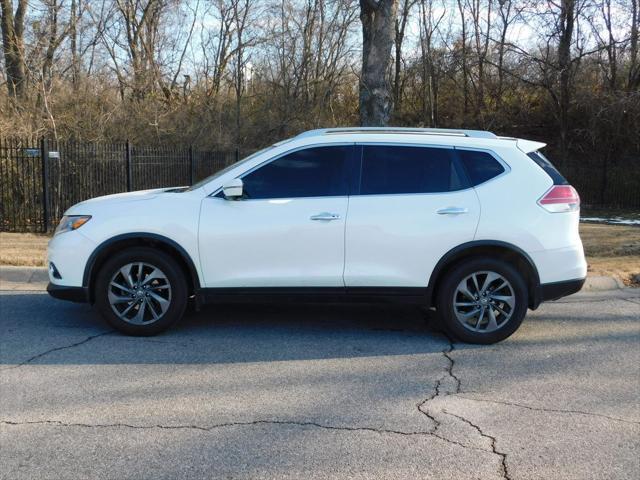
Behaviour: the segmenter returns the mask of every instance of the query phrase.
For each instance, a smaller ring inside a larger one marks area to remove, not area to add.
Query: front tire
[[[509,264],[501,260],[486,258],[474,258],[458,264],[446,275],[438,290],[437,309],[442,325],[449,334],[467,343],[490,344],[506,339],[518,329],[526,314],[528,306],[527,286],[521,274]]]
[[[105,262],[98,274],[95,286],[95,296],[96,306],[108,323],[118,330],[128,335],[145,336],[155,335],[167,329],[183,316],[187,304],[188,296],[186,281],[183,271],[175,260],[164,252],[146,247],[133,247],[120,252]]]

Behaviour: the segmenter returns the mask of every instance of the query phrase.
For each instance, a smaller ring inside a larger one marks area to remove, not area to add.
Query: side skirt
[[[353,287],[349,288],[335,287],[259,287],[241,288],[203,288],[199,290],[197,296],[199,305],[214,303],[329,303],[388,303],[418,305],[428,307],[430,295],[427,288],[413,287]]]

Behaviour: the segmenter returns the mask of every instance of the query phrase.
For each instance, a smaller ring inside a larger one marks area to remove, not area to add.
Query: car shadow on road
[[[88,305],[59,302],[43,294],[12,292],[0,296],[0,325],[3,335],[0,345],[0,363],[8,366],[26,363],[42,364],[201,363],[224,363],[299,360],[437,353],[451,347],[448,338],[439,331],[432,312],[424,312],[417,308],[380,305],[258,305],[226,304],[205,307],[202,311],[188,313],[182,321],[163,334],[153,337],[130,337],[114,332],[95,310]]]

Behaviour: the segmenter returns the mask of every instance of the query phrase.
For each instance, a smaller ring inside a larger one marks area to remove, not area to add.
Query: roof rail
[[[344,127],[342,128],[331,128],[311,130],[302,133],[297,136],[298,138],[324,135],[339,134],[405,134],[428,135],[451,136],[477,138],[489,138],[493,139],[498,138],[493,132],[479,130],[457,129],[423,128],[389,127]]]

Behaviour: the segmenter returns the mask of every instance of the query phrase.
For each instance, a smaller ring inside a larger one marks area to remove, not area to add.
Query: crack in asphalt
[[[482,438],[486,438],[490,441],[491,451],[494,454],[500,457],[501,461],[501,465],[502,475],[505,480],[511,480],[508,469],[506,461],[507,454],[502,452],[498,451],[496,445],[497,441],[496,437],[490,435],[484,432],[481,427],[477,425],[465,418],[461,416],[443,410],[443,413],[458,419],[467,424],[476,430]]]
[[[440,353],[446,358],[448,363],[446,371],[444,375],[436,381],[434,388],[434,393],[425,399],[417,405],[419,412],[426,416],[434,425],[430,433],[434,436],[467,449],[472,449],[494,454],[500,458],[501,472],[501,476],[506,480],[511,480],[508,471],[506,463],[506,454],[501,452],[496,449],[496,438],[484,433],[481,428],[464,417],[442,410],[442,413],[456,418],[475,428],[482,437],[490,440],[491,450],[476,447],[458,442],[447,438],[437,433],[438,430],[442,424],[428,408],[428,403],[439,397],[455,396],[461,394],[461,379],[454,373],[455,361],[451,354],[455,348],[454,342],[448,335],[444,334],[449,343],[449,347],[445,349]],[[449,378],[453,381],[454,385],[453,391],[448,391],[442,392],[443,382],[445,378]]]
[[[328,425],[315,422],[306,422],[279,420],[259,420],[240,422],[231,422],[215,424],[209,426],[195,425],[137,425],[121,423],[105,424],[70,423],[54,420],[27,421],[21,422],[6,420],[1,420],[0,424],[13,426],[34,425],[44,425],[64,427],[89,428],[122,428],[146,430],[154,429],[171,430],[195,430],[209,432],[217,429],[248,426],[269,425],[295,426],[302,427],[312,427],[326,430],[356,432],[367,432],[405,436],[422,436],[433,437],[448,443],[464,448],[490,453],[488,450],[464,444],[427,431],[417,431],[409,432],[397,430],[368,427],[355,427]]]
[[[615,417],[594,412],[566,409],[555,409],[543,407],[537,407],[518,403],[499,400],[495,400],[486,398],[474,398],[465,396],[460,392],[456,395],[461,398],[473,401],[491,403],[502,405],[511,406],[525,409],[535,411],[564,414],[577,414],[587,416],[591,416],[606,419],[613,421],[636,425],[640,425],[640,421],[636,421],[619,417]]]
[[[95,339],[116,332],[113,330],[109,330],[98,334],[92,335],[80,341],[71,344],[58,347],[55,347],[35,355],[22,362],[21,363],[0,369],[0,371],[4,371],[13,369],[18,368],[31,363],[36,360],[52,353],[58,351],[69,349],[82,345]]]
[[[640,300],[638,301],[634,300],[636,299],[628,298],[622,298],[622,300],[638,305],[640,305]]]
[[[369,427],[355,427],[328,425],[315,422],[308,422],[277,420],[259,420],[240,422],[231,422],[216,424],[208,426],[194,425],[137,425],[122,423],[103,424],[69,423],[56,420],[47,420],[18,422],[9,420],[0,420],[0,424],[17,426],[22,425],[47,425],[65,427],[90,428],[119,428],[142,429],[162,429],[169,430],[190,429],[210,432],[215,429],[246,426],[267,425],[286,425],[304,427],[313,427],[328,430],[356,432],[372,432],[380,434],[389,434],[405,436],[430,436],[445,442],[466,449],[470,449],[490,453],[496,453],[485,449],[465,444],[438,434],[437,430],[441,423],[428,410],[421,408],[428,402],[439,396],[445,396],[460,392],[461,380],[452,372],[456,361],[449,355],[454,349],[453,341],[448,337],[449,347],[441,352],[448,361],[447,375],[455,381],[455,391],[442,394],[441,390],[443,378],[438,379],[434,388],[434,393],[418,405],[418,410],[433,422],[434,426],[430,431],[407,431]],[[15,368],[24,365],[55,351],[76,347],[101,336],[113,333],[112,330],[95,335],[73,344],[61,347],[57,347],[32,357],[18,365],[9,368]]]

